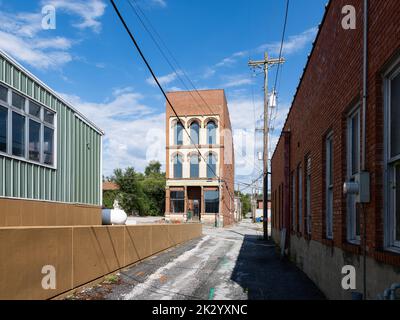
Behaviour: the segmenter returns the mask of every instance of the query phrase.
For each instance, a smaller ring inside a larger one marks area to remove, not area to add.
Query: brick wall
[[[312,160],[311,181],[312,233],[311,239],[353,253],[358,253],[360,249],[346,243],[346,198],[342,191],[346,176],[346,119],[350,110],[361,102],[362,94],[363,30],[363,15],[362,0],[332,0],[329,6],[321,29],[283,130],[290,133],[290,159],[288,165],[291,173],[301,164],[304,173],[306,155],[310,155]],[[371,203],[366,206],[367,214],[367,246],[369,255],[386,263],[400,266],[398,256],[383,252],[383,112],[382,75],[387,65],[400,52],[400,8],[398,0],[370,1],[369,54],[369,67],[368,82],[369,98],[367,110],[367,144],[366,149],[367,161],[366,165],[371,174]],[[281,229],[284,214],[291,215],[287,205],[290,201],[290,193],[284,192],[283,202],[280,196],[281,189],[288,188],[285,172],[285,140],[282,134],[272,160],[273,225],[274,229]],[[334,203],[333,222],[334,236],[332,242],[325,239],[325,172],[325,138],[328,132],[333,132],[334,146]],[[344,30],[341,25],[342,17],[341,10],[344,5],[353,5],[357,12],[357,30]]]

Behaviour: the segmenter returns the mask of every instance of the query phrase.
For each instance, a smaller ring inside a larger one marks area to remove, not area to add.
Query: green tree
[[[142,174],[136,172],[134,168],[130,167],[124,171],[120,169],[116,169],[114,172],[114,182],[119,185],[120,191],[118,195],[118,200],[122,208],[127,214],[134,215],[140,215],[142,216],[147,215],[148,208],[148,204],[146,200],[146,196],[143,190],[142,182],[143,178]]]
[[[147,198],[149,209],[149,215],[155,215],[153,216],[163,215],[165,210],[165,194],[166,180],[165,173],[161,173],[161,163],[155,161],[151,161],[145,170],[145,174],[144,178],[142,182],[143,190]]]
[[[104,205],[111,208],[116,197],[117,198],[122,208],[127,214],[144,216],[153,215],[163,215],[165,210],[165,190],[166,182],[165,173],[161,172],[161,163],[152,160],[146,168],[144,174],[136,172],[134,168],[128,168],[124,171],[120,169],[116,169],[114,172],[114,177],[108,178],[119,186],[120,190],[115,192],[105,194]]]
[[[147,177],[153,175],[162,175],[161,170],[161,166],[162,166],[160,162],[156,161],[151,161],[147,167],[146,166],[145,172],[145,176]]]
[[[239,196],[242,203],[242,216],[244,216],[251,211],[251,195],[247,194],[244,194],[240,192],[235,192],[237,196]]]
[[[103,204],[104,208],[109,209],[113,209],[113,205],[116,198],[117,199],[119,192],[118,190],[109,190],[103,192]]]

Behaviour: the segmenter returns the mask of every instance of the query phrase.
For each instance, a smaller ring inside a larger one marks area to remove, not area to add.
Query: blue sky
[[[116,167],[132,166],[139,170],[143,170],[147,162],[153,158],[165,162],[165,102],[161,94],[154,84],[108,1],[96,0],[42,0],[34,1],[18,0],[8,1],[0,0],[0,47],[7,52],[86,115],[106,132],[104,144],[104,175],[110,175]],[[212,88],[222,88],[226,90],[235,139],[237,180],[247,182],[258,176],[262,164],[255,160],[254,131],[255,121],[260,119],[262,112],[263,77],[252,72],[247,65],[249,59],[262,59],[265,49],[274,57],[278,57],[286,0],[197,0],[135,0],[160,35],[182,69],[176,67],[173,71],[165,61],[135,15],[127,0],[118,0],[117,4],[164,87],[168,91],[186,89],[179,79],[186,81],[186,87],[192,88],[183,75],[183,69],[197,89]],[[304,67],[324,11],[326,0],[291,0],[285,45],[283,54],[286,59],[279,82],[278,107],[274,115],[274,131],[271,138],[274,146],[278,137]],[[42,7],[49,4],[56,8],[56,30],[45,30],[41,29]],[[275,78],[275,69],[270,72],[271,83]]]

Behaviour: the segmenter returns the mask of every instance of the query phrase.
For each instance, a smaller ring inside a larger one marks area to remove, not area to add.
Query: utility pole
[[[269,59],[267,51],[264,56],[264,60],[256,61],[249,61],[248,65],[253,68],[263,68],[264,72],[264,128],[263,132],[264,136],[264,143],[263,150],[264,148],[263,163],[263,204],[263,228],[264,240],[268,240],[269,237],[268,232],[268,206],[269,202],[268,191],[268,187],[269,155],[269,107],[268,98],[269,100],[268,91],[268,73],[270,66],[282,64],[286,61],[282,58],[278,59]]]

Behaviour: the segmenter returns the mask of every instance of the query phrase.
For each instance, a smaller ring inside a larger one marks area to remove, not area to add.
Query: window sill
[[[30,160],[27,159],[23,157],[14,156],[0,151],[0,156],[1,156],[14,160],[23,162],[34,165],[50,169],[55,170],[57,170],[57,167],[55,166],[48,165]]]
[[[354,242],[347,242],[343,243],[342,247],[344,251],[352,253],[352,254],[361,255],[362,252],[361,247],[359,243],[358,244]]]
[[[330,247],[334,247],[334,240],[332,239],[328,239],[324,238],[326,239],[322,239],[322,243],[326,246]]]
[[[400,248],[399,248],[390,247],[382,250],[376,250],[374,253],[374,258],[378,261],[385,264],[391,265],[396,267],[400,267]]]

